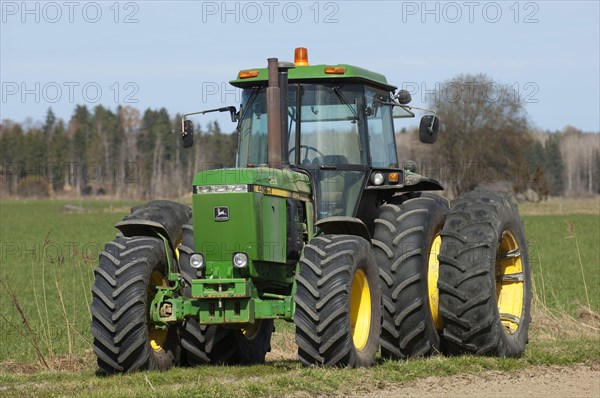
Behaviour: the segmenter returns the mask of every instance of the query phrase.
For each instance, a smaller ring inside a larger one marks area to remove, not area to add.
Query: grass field
[[[534,364],[600,363],[599,325],[600,297],[600,210],[596,199],[550,201],[537,207],[528,203],[522,210],[529,242],[529,250],[534,277],[535,305],[530,344],[524,358],[517,360],[482,358],[437,358],[404,362],[386,362],[368,370],[303,369],[296,360],[292,325],[280,322],[273,340],[273,352],[268,355],[266,365],[249,367],[178,369],[165,373],[146,373],[117,377],[118,381],[96,377],[89,323],[90,288],[99,252],[116,233],[112,225],[128,212],[132,202],[102,201],[30,201],[2,200],[0,206],[0,335],[0,394],[14,395],[17,388],[20,395],[56,394],[61,395],[146,395],[154,390],[174,394],[213,396],[250,396],[279,395],[291,391],[303,391],[308,394],[350,391],[357,393],[367,381],[368,388],[384,388],[386,383],[404,381],[425,376],[476,372],[483,369],[516,370]],[[65,212],[65,204],[80,206],[85,211]]]

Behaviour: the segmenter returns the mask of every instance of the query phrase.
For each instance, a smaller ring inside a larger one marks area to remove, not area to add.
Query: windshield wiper
[[[247,110],[251,108],[250,104],[251,105],[258,93],[261,88],[259,87],[254,87],[253,90],[250,95],[246,104],[246,108],[244,109],[243,110],[241,106],[240,109],[240,115],[238,121],[238,126],[237,124],[236,129],[239,133],[240,129],[241,123],[245,116],[247,112]]]
[[[335,85],[332,89],[342,104],[346,105],[350,110],[353,115],[353,117],[351,120],[355,121],[359,121],[358,115],[355,109],[348,102],[343,95],[343,94],[340,89],[336,86]]]

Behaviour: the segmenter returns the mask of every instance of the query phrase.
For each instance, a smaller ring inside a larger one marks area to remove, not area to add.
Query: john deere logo
[[[217,221],[228,221],[229,219],[229,211],[228,207],[224,206],[220,207],[215,207],[214,210],[214,220]]]

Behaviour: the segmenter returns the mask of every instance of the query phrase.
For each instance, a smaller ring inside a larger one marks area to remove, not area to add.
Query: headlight
[[[246,253],[240,253],[242,252],[238,253],[235,253],[232,260],[233,264],[234,267],[239,268],[245,268],[248,264],[248,257]]]
[[[379,172],[376,172],[371,175],[371,182],[375,185],[377,186],[382,185],[385,179],[383,174]]]
[[[194,186],[194,190],[193,190],[195,194],[220,193],[233,193],[248,192],[248,185],[244,184],[238,184],[234,185],[214,185],[198,186]]]
[[[197,254],[193,254],[190,258],[190,264],[192,268],[196,269],[200,269],[204,267],[204,262],[205,264],[204,258],[202,254],[196,253]]]

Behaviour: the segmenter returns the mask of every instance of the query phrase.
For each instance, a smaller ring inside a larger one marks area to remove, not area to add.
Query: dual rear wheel
[[[524,228],[516,206],[507,195],[486,191],[474,191],[463,195],[454,201],[450,209],[444,200],[434,195],[424,194],[405,197],[382,206],[380,216],[376,221],[374,245],[380,271],[383,294],[383,323],[381,339],[381,349],[383,358],[398,359],[431,355],[441,352],[451,355],[466,353],[507,357],[518,357],[524,352],[530,323],[531,279]]]
[[[441,344],[440,340],[441,322],[438,316],[438,293],[437,289],[438,265],[437,257],[441,240],[440,235],[448,209],[447,201],[438,196],[426,194],[397,197],[395,200],[381,206],[379,216],[375,221],[373,244],[380,272],[383,295],[383,324],[381,338],[382,357],[392,359],[401,359],[430,355],[441,352]]]
[[[507,195],[486,191],[473,191],[456,199],[441,233],[442,241],[439,258],[440,262],[439,286],[440,296],[439,312],[443,323],[443,338],[446,344],[446,352],[452,355],[465,353],[506,357],[518,357],[523,353],[528,340],[528,330],[530,322],[531,290],[531,274],[524,228],[516,206]]]

